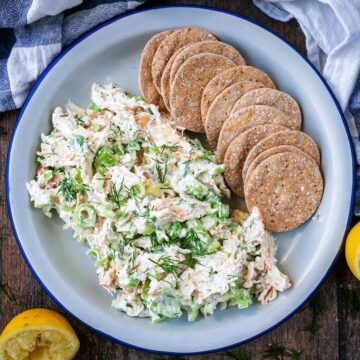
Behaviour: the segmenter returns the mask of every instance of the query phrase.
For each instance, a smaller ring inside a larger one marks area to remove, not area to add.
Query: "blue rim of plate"
[[[211,7],[191,5],[172,5],[168,6],[159,6],[136,10],[124,14],[107,21],[91,30],[76,40],[56,57],[48,66],[40,76],[33,86],[26,99],[17,118],[10,140],[9,145],[6,162],[5,183],[6,198],[7,208],[13,232],[22,256],[30,269],[33,275],[53,301],[66,312],[78,321],[86,326],[97,334],[102,336],[109,340],[134,349],[152,353],[175,355],[194,355],[205,354],[224,350],[244,344],[261,337],[282,324],[294,315],[298,310],[302,308],[319,289],[331,271],[341,251],[342,245],[329,268],[321,280],[314,289],[303,302],[285,317],[274,325],[254,336],[242,341],[223,347],[204,351],[184,353],[161,351],[143,348],[123,341],[101,331],[89,325],[83,320],[80,319],[65,307],[49,290],[42,281],[33,268],[24,251],[17,233],[13,219],[9,196],[9,168],[12,146],[16,131],[28,104],[40,84],[53,67],[72,49],[81,42],[88,37],[99,30],[113,23],[122,19],[139,13],[156,10],[170,8],[174,8],[203,9],[226,14],[242,19],[255,25],[270,33],[284,42],[298,54],[309,65],[325,86],[336,106],[343,123],[348,139],[350,147],[352,160],[352,182],[351,199],[346,229],[345,230],[342,243],[349,229],[353,212],[355,200],[356,168],[355,155],[352,141],[349,129],[344,115],[332,90],[318,70],[314,66],[300,51],[280,35],[253,20],[232,12]]]

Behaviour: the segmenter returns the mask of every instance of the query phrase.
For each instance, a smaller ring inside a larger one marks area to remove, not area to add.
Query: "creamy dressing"
[[[230,196],[223,177],[223,166],[216,164],[213,152],[203,148],[199,142],[187,138],[172,120],[162,118],[157,108],[144,102],[141,98],[127,94],[115,85],[101,86],[95,83],[92,88],[92,102],[87,110],[71,103],[65,109],[56,108],[52,117],[53,131],[48,135],[42,134],[36,178],[26,185],[35,207],[41,208],[48,217],[54,209],[74,233],[74,238],[89,245],[88,254],[95,258],[100,285],[114,295],[112,306],[130,316],[149,317],[155,322],[187,313],[190,322],[200,314],[209,316],[217,308],[222,309],[235,305],[244,309],[254,302],[265,304],[275,299],[278,293],[290,287],[289,279],[276,267],[275,246],[271,234],[265,230],[258,210],[254,209],[246,220],[242,217],[241,222],[232,219],[224,200]]]

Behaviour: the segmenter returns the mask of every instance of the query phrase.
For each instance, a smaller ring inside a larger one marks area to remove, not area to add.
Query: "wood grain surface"
[[[187,357],[192,360],[216,360],[231,359],[238,360],[261,359],[306,359],[313,360],[360,359],[360,284],[351,275],[346,265],[343,252],[341,253],[335,266],[331,271],[327,279],[313,299],[300,311],[280,326],[269,333],[247,344],[223,352]],[[121,346],[93,333],[86,327],[66,314],[46,293],[32,275],[21,255],[11,230],[5,203],[5,185],[3,180],[0,186],[0,216],[1,220],[0,237],[0,330],[15,315],[23,310],[34,307],[42,307],[54,309],[66,315],[74,327],[80,339],[81,347],[76,360],[154,359],[171,360],[176,357],[180,359],[186,356],[171,356],[151,354]],[[206,1],[148,1],[142,8],[158,5],[181,4],[192,4],[209,6],[224,9],[250,18],[280,34],[301,51],[305,52],[304,37],[297,23],[293,21],[282,23],[270,19],[254,6],[250,0],[225,1],[218,0]],[[18,112],[14,111],[0,114],[0,170],[4,180],[6,156],[9,140]]]

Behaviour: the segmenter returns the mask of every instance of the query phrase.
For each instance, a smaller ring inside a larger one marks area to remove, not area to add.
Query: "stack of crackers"
[[[268,230],[280,232],[291,230],[302,224],[311,217],[319,205],[323,191],[323,179],[319,168],[320,162],[320,154],[316,143],[306,134],[301,131],[302,116],[298,104],[290,95],[278,90],[270,77],[260,69],[246,65],[243,57],[234,47],[220,41],[207,30],[191,27],[161,32],[150,39],[143,50],[140,65],[140,89],[146,101],[157,105],[161,111],[168,111],[179,126],[191,131],[206,134],[209,147],[216,150],[216,156],[219,163],[224,163],[225,170],[224,174],[226,182],[234,193],[244,197],[248,208],[258,207]]]

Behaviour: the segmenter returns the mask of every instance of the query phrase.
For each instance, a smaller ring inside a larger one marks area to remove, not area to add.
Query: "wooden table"
[[[275,359],[335,359],[360,359],[360,284],[351,275],[346,265],[342,252],[337,262],[327,279],[311,302],[284,324],[266,335],[240,347],[225,352],[191,357],[206,360],[220,360],[230,358],[237,360],[254,359],[262,359],[266,356]],[[49,297],[31,274],[21,255],[11,230],[6,209],[4,183],[0,184],[0,215],[1,219],[0,238],[0,330],[15,315],[23,310],[34,307],[50,308],[65,313]],[[297,23],[293,21],[282,23],[270,19],[255,7],[250,0],[224,1],[219,0],[189,1],[149,1],[144,7],[166,4],[193,4],[210,6],[232,11],[250,18],[277,32],[305,53],[304,37]],[[95,334],[77,321],[66,315],[74,327],[80,339],[81,349],[76,359],[88,360],[143,359],[147,358],[171,360],[172,356],[150,354],[121,346]],[[5,160],[10,136],[18,111],[0,114],[0,168],[3,175],[5,170]]]

